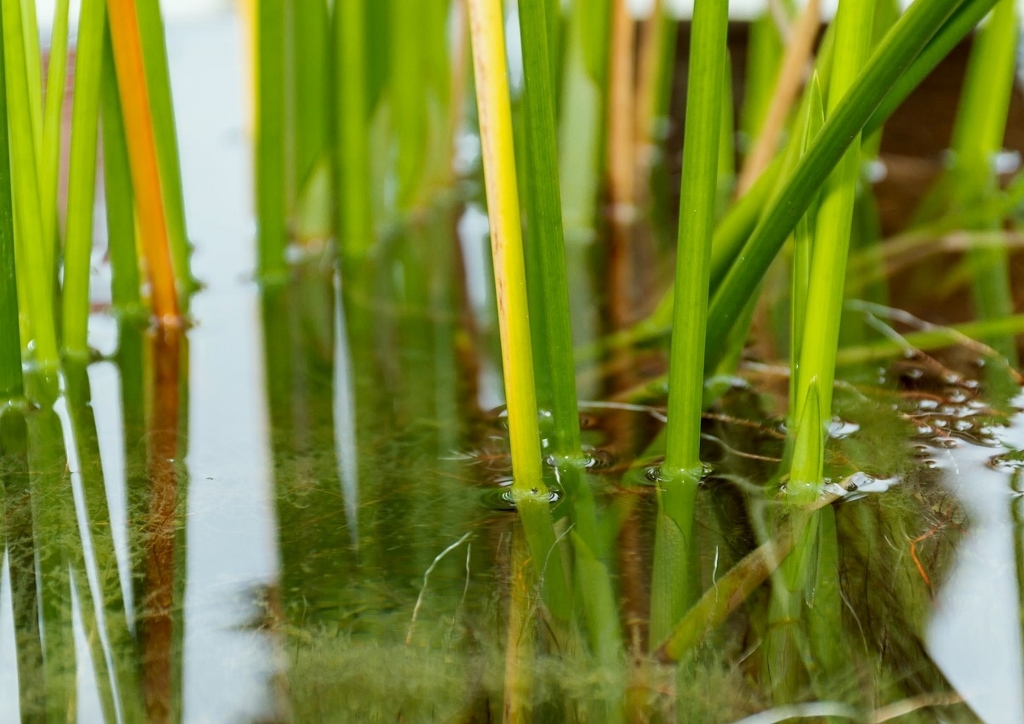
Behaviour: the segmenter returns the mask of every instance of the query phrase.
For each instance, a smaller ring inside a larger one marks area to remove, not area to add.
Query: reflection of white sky
[[[20,720],[19,703],[19,684],[17,668],[17,650],[15,644],[15,632],[13,606],[8,555],[5,547],[3,552],[0,573],[0,722],[14,722]]]
[[[255,243],[251,204],[250,150],[243,133],[243,76],[240,27],[234,18],[225,16],[171,29],[168,40],[190,235],[196,246],[192,269],[208,288],[193,298],[193,314],[198,323],[189,333],[189,431],[187,463],[189,474],[186,527],[187,576],[184,626],[183,721],[244,721],[257,719],[267,709],[268,680],[276,663],[272,642],[262,633],[239,629],[260,612],[253,599],[256,588],[276,583],[278,566],[269,451],[270,439],[264,392],[262,340],[257,288],[252,281]]]
[[[927,627],[927,649],[951,683],[984,721],[1009,723],[1024,722],[1024,672],[1019,601],[1021,582],[1017,581],[1012,507],[1014,496],[1007,473],[991,470],[985,463],[998,449],[961,444],[946,457],[947,473],[944,484],[966,507],[970,524],[969,534],[964,536],[956,552],[955,564],[937,599],[935,613]],[[1012,440],[1024,436],[1024,415],[1018,414],[1004,437],[1004,444],[1024,449],[1024,440]]]

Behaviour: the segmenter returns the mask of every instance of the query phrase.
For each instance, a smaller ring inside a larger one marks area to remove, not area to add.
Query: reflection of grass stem
[[[531,713],[530,699],[531,681],[530,660],[533,656],[536,617],[530,601],[531,573],[537,567],[530,565],[530,548],[526,545],[522,528],[516,525],[512,537],[511,573],[509,584],[509,606],[505,655],[503,721],[509,723],[529,721]]]

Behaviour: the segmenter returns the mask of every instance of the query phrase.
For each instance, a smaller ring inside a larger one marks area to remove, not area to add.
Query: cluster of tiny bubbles
[[[496,511],[516,511],[515,495],[512,489],[513,480],[510,476],[497,481],[498,487],[489,489],[483,492],[482,501],[486,508]],[[562,498],[562,492],[554,487],[549,487],[546,501],[553,505],[559,502]]]
[[[955,448],[962,442],[974,445],[992,446],[999,444],[987,413],[988,407],[976,397],[964,382],[943,391],[942,396],[906,396],[899,405],[899,411],[914,424],[916,437],[928,440],[932,445],[945,449]]]

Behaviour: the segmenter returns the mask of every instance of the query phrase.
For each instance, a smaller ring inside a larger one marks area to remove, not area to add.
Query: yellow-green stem
[[[517,496],[547,494],[541,471],[541,459],[527,299],[519,201],[516,180],[501,0],[468,0],[479,121],[489,219],[505,389],[514,479],[513,494]]]

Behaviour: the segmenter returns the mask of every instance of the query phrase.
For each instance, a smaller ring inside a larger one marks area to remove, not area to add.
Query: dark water
[[[4,567],[0,587],[0,721],[62,719],[85,721],[487,721],[501,718],[511,649],[532,642],[523,669],[538,721],[591,721],[674,716],[685,721],[778,721],[788,716],[829,716],[867,721],[1024,721],[1021,608],[1024,534],[1020,508],[1024,451],[1024,397],[980,364],[976,350],[852,371],[836,390],[837,412],[828,457],[840,558],[830,630],[817,630],[770,618],[771,588],[761,585],[677,671],[638,654],[646,653],[655,503],[641,457],[662,430],[663,408],[617,395],[664,366],[657,349],[581,366],[581,418],[599,534],[604,539],[624,649],[617,661],[598,661],[579,630],[563,630],[539,599],[538,583],[523,574],[525,547],[517,518],[500,499],[510,472],[486,276],[485,222],[477,204],[447,203],[389,235],[371,278],[345,291],[313,249],[286,286],[261,291],[255,283],[250,161],[238,24],[228,18],[173,29],[170,42],[195,272],[207,285],[193,300],[194,325],[184,337],[160,337],[100,313],[93,317],[93,344],[109,356],[68,377],[56,411],[6,412],[2,418]],[[698,497],[702,587],[714,592],[727,572],[771,533],[779,509],[773,492],[763,493],[784,451],[784,370],[750,363],[730,382],[705,422],[704,458],[711,466]],[[838,644],[843,662],[821,677],[800,656]],[[569,499],[553,505],[557,536],[573,540]],[[777,640],[795,641],[791,660],[770,652]],[[465,284],[452,241],[462,239]],[[576,599],[591,595],[591,581],[579,580]],[[807,605],[826,600],[825,592],[807,591]]]

